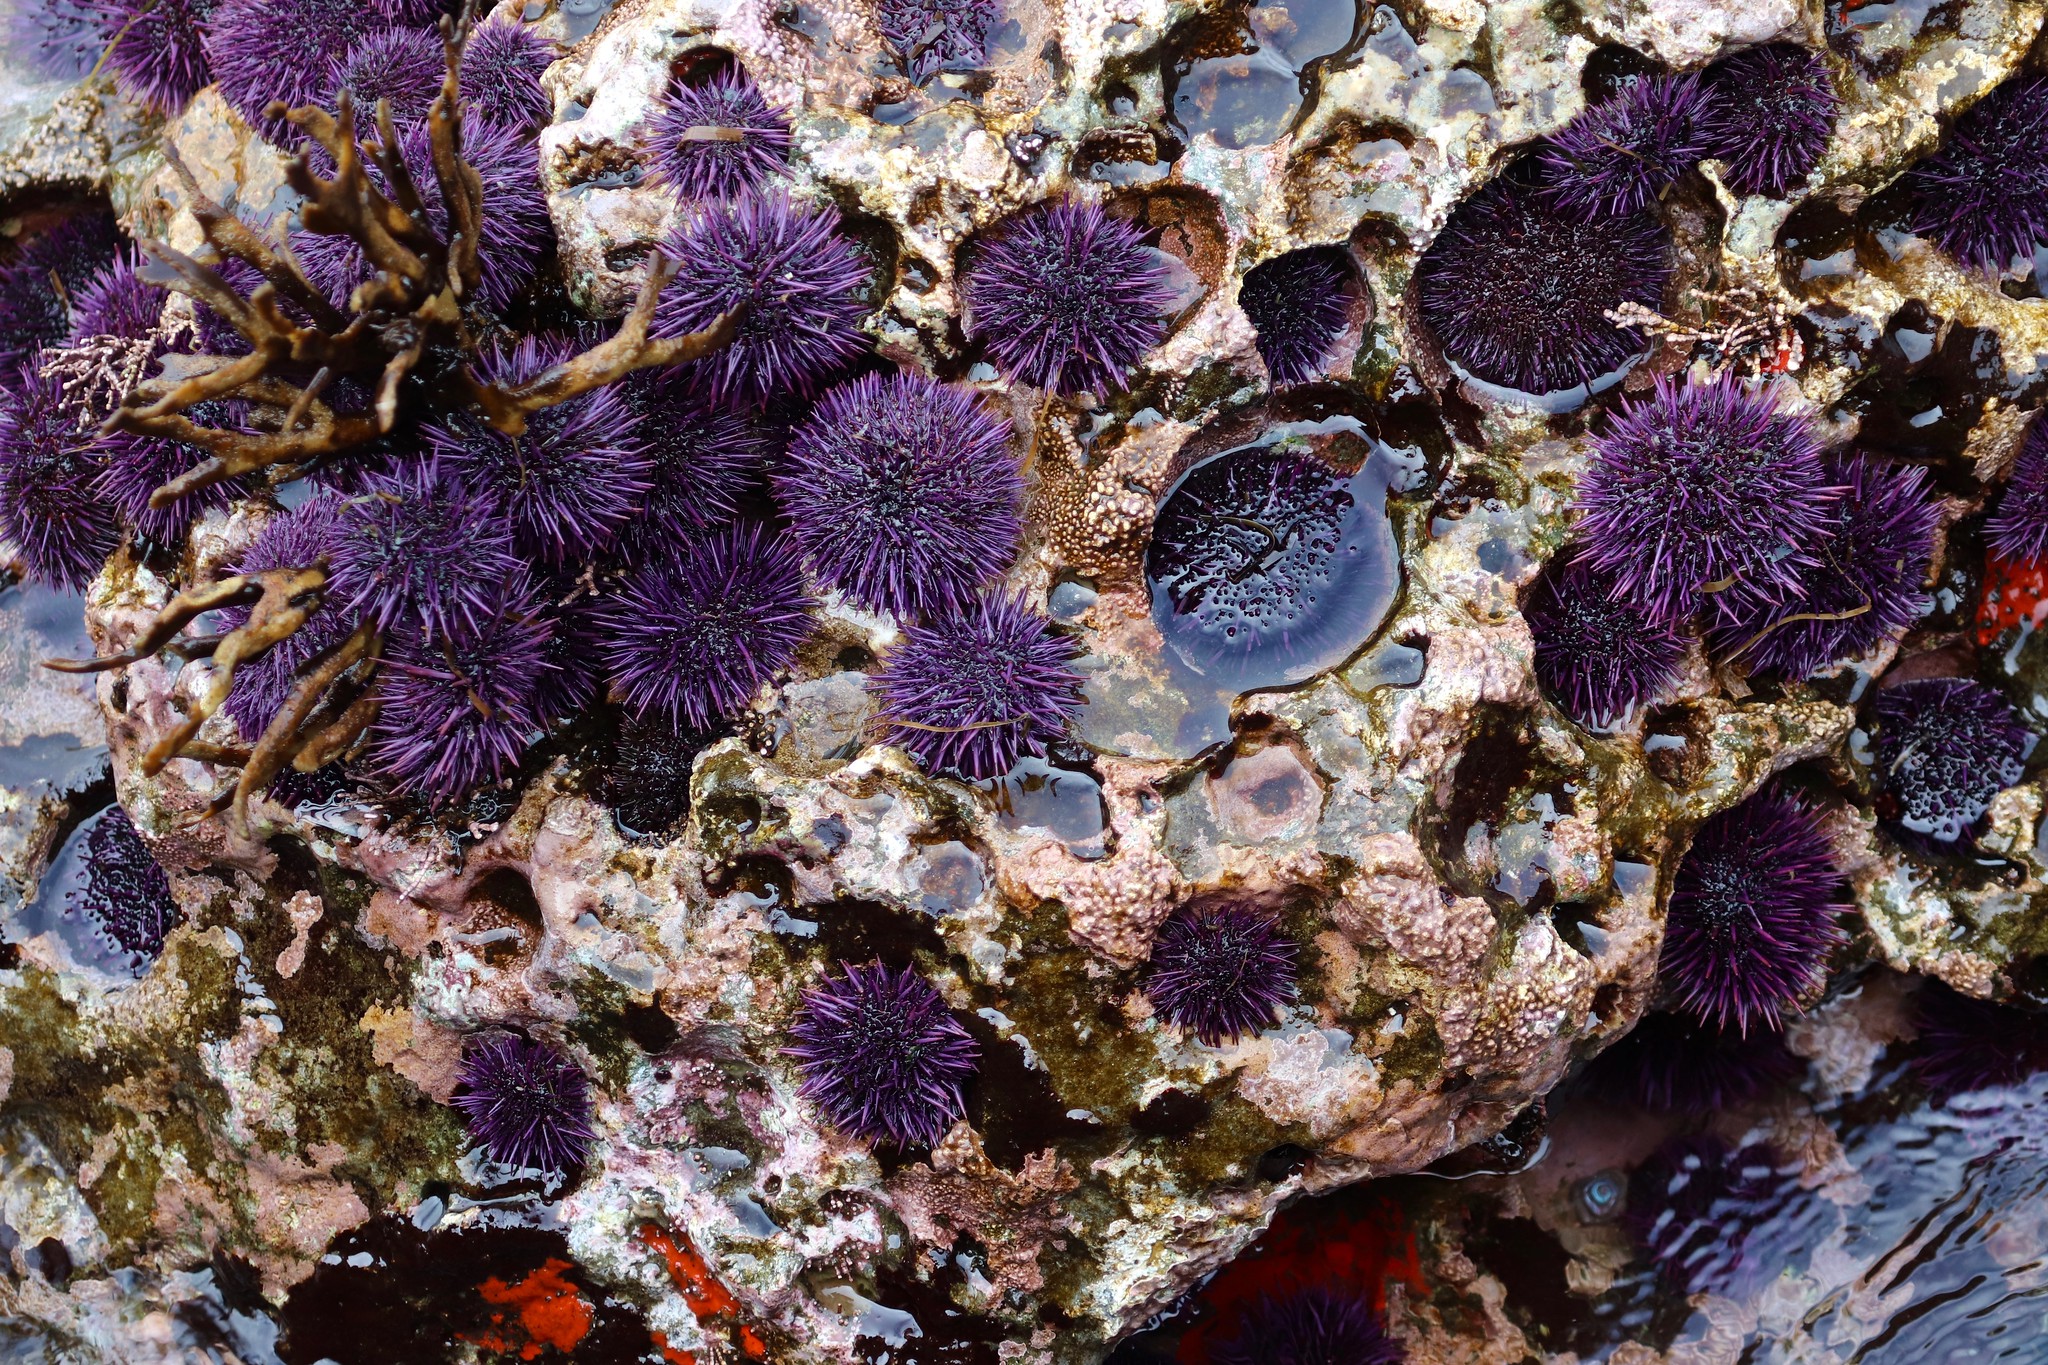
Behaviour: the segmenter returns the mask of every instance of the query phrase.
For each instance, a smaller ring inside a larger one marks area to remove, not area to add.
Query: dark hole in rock
[[[1313,1154],[1306,1148],[1293,1143],[1284,1143],[1270,1149],[1259,1157],[1255,1170],[1258,1180],[1268,1183],[1277,1183],[1288,1179],[1306,1169],[1313,1159]]]
[[[1213,1110],[1212,1104],[1202,1096],[1175,1089],[1168,1089],[1137,1111],[1130,1121],[1134,1130],[1147,1136],[1173,1139],[1189,1136],[1208,1120]]]
[[[1856,217],[1832,199],[1816,196],[1792,211],[1780,228],[1776,245],[1784,258],[1781,264],[1786,285],[1796,289],[1803,284],[1855,273]]]
[[[1548,1124],[1545,1106],[1540,1100],[1516,1114],[1498,1133],[1443,1157],[1426,1168],[1429,1174],[1455,1179],[1479,1175],[1512,1175],[1534,1164],[1544,1149]]]
[[[876,1274],[875,1302],[915,1319],[918,1331],[895,1338],[862,1335],[854,1343],[854,1360],[863,1365],[999,1365],[998,1347],[1009,1335],[1002,1324],[982,1316],[965,1312],[954,1301],[953,1292],[967,1283],[962,1261],[969,1261],[979,1249],[963,1238],[931,1273],[930,1281],[916,1279],[905,1267],[891,1267]]]
[[[1608,982],[1596,988],[1592,1006],[1592,1016],[1603,1021],[1613,1018],[1619,1004],[1621,988],[1617,983]]]
[[[841,961],[858,965],[878,960],[896,969],[915,963],[919,954],[943,960],[947,950],[931,919],[916,912],[869,900],[845,898],[806,908],[805,916],[816,922],[819,952],[835,973]]]
[[[1354,304],[1362,300],[1362,284],[1348,250],[1335,246],[1316,246],[1288,252],[1261,262],[1247,271],[1240,288],[1239,303],[1257,333],[1258,346],[1278,387],[1321,373],[1351,321]]]
[[[709,881],[709,889],[719,896],[738,890],[753,898],[762,909],[787,908],[795,904],[793,874],[783,859],[768,854],[749,854],[736,859],[713,874]]]
[[[680,1038],[680,1029],[673,1019],[657,1004],[628,1004],[622,1009],[623,1025],[627,1035],[641,1051],[650,1055],[659,1055],[669,1050]]]
[[[668,833],[690,816],[690,787],[696,755],[720,737],[718,731],[691,731],[678,734],[662,721],[623,720],[609,749],[606,766],[598,784],[599,797],[610,806],[622,832],[631,837],[657,837]],[[753,815],[746,817],[745,833],[760,816],[757,803]]]
[[[480,878],[471,889],[468,900],[473,905],[487,906],[539,933],[546,927],[542,910],[526,877],[513,867],[499,867]]]
[[[46,1237],[24,1252],[24,1259],[30,1268],[53,1284],[61,1285],[68,1281],[73,1269],[73,1260],[63,1241],[54,1237]]]
[[[1061,1101],[1046,1072],[1030,1065],[1020,1044],[1002,1036],[993,1024],[977,1014],[955,1013],[980,1048],[976,1075],[966,1088],[967,1118],[981,1134],[990,1160],[1007,1171],[1019,1171],[1026,1158],[1051,1148],[1064,1155],[1073,1155],[1077,1144],[1106,1141],[1104,1127],[1069,1115],[1070,1106]]]
[[[1488,1216],[1475,1221],[1464,1242],[1475,1263],[1498,1277],[1506,1288],[1511,1315],[1535,1343],[1552,1352],[1577,1351],[1588,1354],[1625,1341],[1641,1340],[1660,1347],[1668,1344],[1682,1322],[1652,1321],[1653,1317],[1670,1318],[1669,1306],[1659,1315],[1650,1281],[1625,1278],[1595,1301],[1571,1293],[1565,1270],[1569,1257],[1559,1242],[1531,1219]]]
[[[1605,103],[1637,80],[1660,73],[1663,69],[1655,60],[1625,46],[1610,44],[1599,47],[1589,54],[1581,71],[1581,85],[1588,104],[1595,105]]]
[[[1605,935],[1596,922],[1600,907],[1590,902],[1559,902],[1550,908],[1552,921],[1561,938],[1575,950],[1590,959],[1600,956],[1606,945]]]

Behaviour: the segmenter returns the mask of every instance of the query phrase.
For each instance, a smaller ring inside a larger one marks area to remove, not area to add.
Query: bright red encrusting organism
[[[1993,550],[1986,550],[1983,587],[1976,616],[1978,646],[1990,648],[2007,631],[2038,628],[2048,617],[2048,560],[2010,559]]]
[[[640,1228],[640,1240],[663,1257],[671,1279],[701,1325],[723,1327],[738,1350],[751,1360],[765,1360],[768,1347],[754,1328],[744,1320],[743,1308],[733,1294],[719,1281],[685,1234],[648,1223]],[[670,1360],[694,1363],[692,1353],[681,1351],[672,1352],[663,1339],[659,1343]]]
[[[512,1284],[492,1275],[477,1287],[486,1302],[511,1310],[512,1321],[505,1312],[491,1314],[492,1327],[473,1338],[463,1337],[484,1349],[532,1361],[548,1348],[570,1353],[582,1342],[593,1324],[593,1307],[563,1275],[572,1268],[570,1262],[552,1256],[538,1269]]]

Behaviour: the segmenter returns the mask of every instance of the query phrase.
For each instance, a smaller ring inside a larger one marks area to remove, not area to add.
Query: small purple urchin
[[[723,409],[693,391],[679,373],[642,371],[616,387],[636,413],[638,438],[650,463],[651,486],[636,517],[619,533],[616,552],[629,564],[668,554],[679,543],[738,518],[741,500],[761,475],[775,449],[775,441],[751,415]]]
[[[1734,1149],[1716,1137],[1687,1135],[1672,1138],[1650,1155],[1630,1176],[1622,1222],[1665,1279],[1682,1292],[1720,1291],[1741,1264],[1749,1230],[1778,1206],[1785,1181],[1779,1154],[1762,1143]]]
[[[1699,124],[1707,105],[1707,92],[1695,76],[1648,75],[1624,83],[1607,102],[1584,110],[1539,152],[1548,196],[1566,213],[1582,220],[1635,213],[1657,202],[1665,189],[1699,162],[1705,142]]]
[[[1917,1041],[1912,1052],[1912,1071],[1931,1091],[1942,1096],[1983,1089],[2018,1085],[2029,1075],[2048,1068],[2048,1015],[1963,995],[1936,979],[1924,982],[1916,999],[1915,1018]]]
[[[773,487],[798,545],[819,579],[862,607],[909,617],[962,611],[980,587],[1000,577],[1015,556],[1022,525],[1023,482],[1011,444],[1011,424],[971,389],[939,383],[919,373],[865,376],[828,392],[793,438]]]
[[[2020,74],[1995,87],[1955,123],[1935,154],[1910,170],[1902,180],[1913,206],[1912,230],[1930,237],[1958,260],[1993,273],[2034,252],[2048,237],[2048,76]]]
[[[1773,43],[1741,51],[1710,66],[1702,79],[1708,100],[1698,122],[1703,156],[1722,161],[1728,186],[1739,194],[1764,194],[1780,197],[1811,173],[1832,134],[1840,104],[1821,56],[1795,44]]]
[[[1652,1111],[1700,1115],[1747,1103],[1767,1091],[1789,1084],[1801,1071],[1801,1062],[1787,1049],[1779,1032],[1761,1029],[1745,1036],[1702,1024],[1679,1014],[1655,1013],[1645,1015],[1630,1033],[1589,1063],[1583,1077],[1587,1089],[1602,1098]]]
[[[123,96],[164,114],[175,115],[214,78],[206,50],[206,38],[217,0],[95,0],[107,32],[115,37],[105,60]]]
[[[477,252],[481,278],[475,297],[489,309],[502,310],[534,275],[545,248],[553,242],[551,221],[538,177],[538,149],[522,128],[466,118],[463,129],[463,157],[478,172],[485,198]],[[370,276],[368,262],[351,238],[294,230],[289,240],[309,281],[338,306],[344,306],[352,290]],[[422,121],[403,128],[398,137],[401,158],[411,174],[431,226],[442,234],[449,230],[436,176],[431,173],[430,127]],[[315,170],[328,175],[333,169],[322,153],[312,157]],[[382,174],[365,159],[365,174],[383,190]]]
[[[1122,388],[1132,368],[1166,336],[1166,316],[1176,299],[1168,269],[1135,224],[1110,215],[1100,203],[1064,200],[1032,204],[987,233],[963,285],[971,337],[985,343],[998,368],[1013,379],[1066,395]]]
[[[812,395],[829,376],[861,351],[865,341],[858,324],[869,311],[861,296],[872,274],[851,241],[838,231],[836,213],[800,207],[779,194],[702,203],[670,236],[662,250],[683,269],[662,293],[653,330],[658,337],[681,336],[707,328],[721,315],[742,304],[746,308],[730,345],[684,369],[693,385],[722,403],[757,408],[779,394]]]
[[[161,546],[176,546],[193,519],[203,511],[224,506],[248,491],[241,480],[225,480],[185,494],[167,507],[151,507],[150,499],[156,490],[211,456],[203,449],[171,438],[121,431],[102,438],[104,466],[95,487],[116,508],[138,535]],[[244,403],[230,399],[208,399],[187,408],[186,417],[203,427],[243,431]]]
[[[365,766],[388,782],[398,794],[420,797],[438,807],[514,770],[542,723],[541,704],[551,664],[546,656],[555,626],[538,608],[529,584],[519,578],[508,583],[496,614],[476,628],[461,624],[430,640],[413,626],[401,627],[385,650],[377,681],[380,707],[364,757]]]
[[[462,97],[469,112],[485,121],[531,131],[545,125],[552,116],[552,103],[539,79],[558,54],[556,46],[524,23],[494,18],[475,27],[464,50],[459,75]]]
[[[511,531],[494,499],[431,464],[365,480],[365,495],[349,499],[329,539],[328,600],[346,614],[387,629],[407,620],[417,621],[430,637],[462,627],[474,633],[492,618],[503,586],[525,567],[514,551]]]
[[[1298,967],[1296,945],[1283,933],[1276,916],[1249,904],[1224,900],[1183,907],[1164,922],[1154,936],[1144,990],[1162,1018],[1213,1046],[1271,1027],[1279,1010],[1294,999]]]
[[[165,873],[123,809],[114,804],[95,816],[83,839],[83,875],[79,884],[65,891],[65,913],[85,915],[91,921],[97,936],[108,946],[129,955],[138,965],[154,959],[160,952],[165,938],[183,919]]]
[[[651,150],[655,176],[687,199],[723,198],[758,190],[787,163],[790,147],[790,123],[784,110],[770,104],[743,70],[732,69],[696,85],[673,81],[640,134]]]
[[[1769,788],[1704,822],[1680,866],[1671,896],[1658,974],[1684,1009],[1704,1024],[1746,1035],[1753,1024],[1777,1029],[1784,1008],[1793,1004],[1822,974],[1828,954],[1845,939],[1835,919],[1847,909],[1838,896],[1841,880],[1821,812]]]
[[[264,110],[274,100],[287,107],[325,104],[330,98],[333,66],[360,38],[390,25],[364,0],[220,0],[212,15],[204,50],[222,97],[257,131],[275,142],[294,129],[287,121],[268,119]]]
[[[1660,310],[1673,254],[1670,235],[1651,215],[1641,212],[1577,222],[1548,203],[1527,162],[1496,177],[1457,207],[1416,266],[1415,278],[1422,315],[1449,361],[1478,381],[1537,396],[1590,385],[1615,372],[1644,350],[1641,334],[1611,322],[1607,314],[1627,303]]]
[[[1252,267],[1245,275],[1239,293],[1239,305],[1255,328],[1257,347],[1275,386],[1301,383],[1322,374],[1336,340],[1345,331],[1349,316],[1351,275],[1340,248],[1313,248],[1290,252]]]
[[[114,261],[122,239],[111,213],[97,211],[75,214],[29,240],[0,269],[0,372],[9,372],[39,348],[61,342],[71,333],[72,321],[66,299],[89,284]]]
[[[881,668],[870,677],[868,686],[879,698],[889,741],[909,751],[930,771],[953,770],[975,780],[990,780],[1008,773],[1025,753],[1043,756],[1047,739],[1060,737],[1082,709],[1082,676],[1071,666],[1079,650],[1073,641],[1052,632],[1046,619],[1017,597],[991,593],[956,614],[938,616],[904,629],[901,641],[885,652]]]
[[[1684,636],[1633,597],[1621,592],[1611,577],[1590,566],[1578,552],[1568,549],[1552,559],[1536,582],[1522,611],[1534,638],[1534,670],[1543,689],[1575,720],[1594,729],[1617,725],[1639,704],[1674,682],[1687,647]]]
[[[87,0],[16,0],[7,17],[8,48],[40,75],[52,80],[75,81],[89,73],[98,61],[109,34],[99,7]]]
[[[1969,836],[1999,792],[2020,781],[2033,738],[2016,711],[1998,690],[1966,678],[1921,678],[1881,689],[1874,703],[1879,815],[1928,845],[1952,846]]]
[[[581,1161],[596,1135],[589,1082],[583,1070],[554,1046],[504,1033],[494,1033],[466,1043],[457,1079],[462,1089],[451,1102],[464,1113],[469,1131],[493,1160],[512,1166],[561,1171]]]
[[[1807,546],[1813,562],[1795,570],[1797,587],[1785,596],[1742,581],[1712,597],[1710,641],[1717,650],[1758,670],[1800,680],[1838,661],[1861,657],[1901,635],[1932,603],[1924,588],[1942,512],[1931,496],[1925,468],[1891,465],[1866,455],[1829,455],[1824,461],[1826,482],[1844,491],[1827,509],[1823,537]]]
[[[941,70],[975,69],[985,62],[987,34],[1001,11],[995,0],[881,0],[878,18],[885,45],[895,53],[910,81],[921,86]]]
[[[365,34],[333,61],[329,84],[336,91],[347,90],[362,118],[374,118],[379,99],[387,101],[395,126],[403,127],[424,117],[440,89],[445,70],[444,49],[438,33],[420,29],[395,28]]]
[[[1595,444],[1594,457],[1578,487],[1579,534],[1583,558],[1660,617],[1676,622],[1692,614],[1703,591],[1722,591],[1739,583],[1766,597],[1799,592],[1801,572],[1816,564],[1809,551],[1828,531],[1834,497],[1810,420],[1779,412],[1772,391],[1747,389],[1730,375],[1708,385],[1689,385],[1661,377],[1652,397],[1626,405]]]
[[[907,966],[895,972],[879,961],[863,966],[841,963],[845,976],[829,978],[806,992],[800,1010],[789,1031],[795,1043],[782,1052],[798,1060],[804,1077],[800,1093],[815,1103],[835,1126],[871,1142],[890,1140],[900,1145],[936,1143],[965,1111],[964,1084],[975,1074],[978,1046],[951,1014],[937,990]]]
[[[71,327],[67,339],[73,343],[94,337],[110,336],[135,341],[151,335],[159,325],[168,291],[142,280],[134,254],[125,251],[73,293],[71,303]]]
[[[634,514],[651,482],[651,464],[637,434],[636,412],[616,387],[606,387],[531,415],[524,435],[510,438],[471,413],[456,413],[422,428],[423,440],[442,466],[469,486],[489,492],[505,510],[518,552],[551,566],[588,559],[609,544],[618,528]],[[531,379],[575,353],[568,341],[545,341],[529,336],[510,349],[483,352],[472,365],[481,381],[509,386]]]
[[[2033,561],[2048,556],[2048,424],[2037,416],[2031,423],[1994,514],[1984,524],[1986,543],[1999,555],[2011,561]]]
[[[284,704],[301,668],[319,653],[341,643],[353,630],[353,620],[331,601],[312,613],[300,628],[262,654],[236,667],[225,707],[245,739],[259,738]],[[342,500],[330,494],[320,494],[271,519],[232,569],[235,574],[251,574],[327,563],[331,542],[342,513]],[[248,606],[233,606],[221,610],[222,625],[231,631],[247,623],[251,610]]]
[[[756,525],[713,532],[678,548],[672,559],[646,564],[629,576],[596,616],[604,637],[602,653],[616,696],[639,715],[663,715],[677,728],[704,728],[747,703],[764,682],[794,661],[798,649],[812,632],[812,606],[794,546]]]
[[[97,480],[105,465],[106,445],[89,430],[81,431],[57,377],[45,374],[38,359],[20,366],[13,383],[0,388],[0,539],[15,548],[29,577],[72,591],[83,591],[119,544],[119,526],[97,490]]]
[[[1246,1314],[1242,1332],[1211,1350],[1210,1365],[1400,1365],[1407,1358],[1401,1345],[1389,1337],[1371,1307],[1360,1298],[1319,1286],[1263,1296]]]

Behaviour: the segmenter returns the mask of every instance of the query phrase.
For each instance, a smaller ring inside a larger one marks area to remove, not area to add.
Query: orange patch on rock
[[[572,1267],[567,1261],[551,1257],[538,1269],[511,1285],[493,1275],[477,1287],[485,1301],[513,1310],[511,1323],[505,1313],[492,1314],[493,1328],[471,1340],[489,1351],[516,1355],[530,1362],[550,1347],[566,1353],[572,1351],[590,1331],[593,1315],[591,1306],[562,1274]]]
[[[687,1304],[701,1322],[724,1320],[731,1326],[734,1341],[749,1359],[760,1360],[766,1357],[766,1345],[751,1326],[740,1320],[741,1308],[736,1298],[711,1272],[707,1264],[684,1235],[648,1223],[641,1230],[642,1241],[662,1255],[672,1279]]]
[[[1977,614],[1977,636],[1980,647],[1988,647],[2007,631],[2024,627],[2039,627],[2048,615],[2048,560],[2011,561],[1987,550],[1983,591]]]
[[[657,1330],[650,1332],[651,1339],[661,1352],[664,1360],[669,1365],[698,1365],[694,1353],[682,1348],[670,1346],[664,1333]]]

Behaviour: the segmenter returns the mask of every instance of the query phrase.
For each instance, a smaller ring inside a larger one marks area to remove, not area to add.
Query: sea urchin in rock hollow
[[[1341,247],[1322,247],[1293,251],[1254,266],[1244,275],[1238,303],[1255,328],[1257,347],[1275,386],[1300,383],[1320,375],[1348,321],[1352,275]]]
[[[1874,700],[1878,816],[1916,841],[1938,847],[1958,845],[1972,833],[1999,792],[2019,782],[2034,739],[2015,710],[1999,691],[1969,678],[1919,678],[1883,688]]]
[[[1566,213],[1582,221],[1636,213],[1655,203],[1665,190],[1699,161],[1704,143],[1699,124],[1707,105],[1707,93],[1694,76],[1641,75],[1623,83],[1610,99],[1579,114],[1541,150],[1547,196]]]
[[[1757,1028],[1745,1036],[1701,1023],[1683,1015],[1657,1012],[1645,1015],[1627,1035],[1600,1054],[1582,1073],[1581,1084],[1596,1097],[1660,1113],[1705,1114],[1747,1103],[1770,1090],[1787,1084],[1801,1073],[1801,1062],[1786,1048],[1781,1032]]]
[[[978,1047],[949,1011],[938,991],[907,965],[895,971],[880,961],[863,966],[841,964],[845,972],[808,990],[789,1032],[795,1043],[783,1051],[798,1061],[804,1076],[802,1091],[840,1129],[870,1141],[932,1144],[966,1111],[962,1088],[974,1073]]]
[[[1995,272],[2031,255],[2048,240],[2048,76],[2020,73],[1992,90],[1956,121],[1937,151],[1901,179],[1911,205],[1913,230],[1931,238],[1964,264]]]
[[[127,954],[138,968],[158,956],[166,937],[182,918],[165,873],[125,811],[117,804],[96,815],[82,839],[82,877],[65,895],[65,913],[84,915],[100,939],[115,951]]]
[[[1211,1365],[1401,1365],[1407,1353],[1388,1335],[1368,1303],[1359,1297],[1317,1286],[1263,1296],[1247,1312],[1240,1332],[1210,1351]]]
[[[59,381],[31,359],[0,390],[0,538],[18,553],[21,565],[32,578],[69,590],[80,591],[95,577],[119,541],[119,529],[97,486],[106,461],[105,441],[80,428]]]
[[[2032,420],[1994,512],[1984,525],[1985,542],[2002,557],[2015,561],[2032,561],[2048,557],[2048,424],[2038,416]]]
[[[759,190],[787,163],[790,147],[790,125],[786,112],[768,102],[752,80],[743,71],[733,67],[700,84],[673,81],[640,134],[651,150],[654,169],[661,182],[671,186],[686,199],[724,198]]]
[[[1598,728],[1619,724],[1634,708],[1672,684],[1685,655],[1685,637],[1632,596],[1621,592],[1611,577],[1589,565],[1569,547],[1555,556],[1538,578],[1523,609],[1534,640],[1535,673],[1542,687],[1578,723]]]
[[[60,342],[72,332],[72,317],[67,301],[114,262],[122,239],[111,214],[96,210],[77,213],[24,241],[19,250],[0,267],[0,371],[10,371],[40,347]]]
[[[470,1133],[494,1160],[513,1166],[560,1170],[581,1160],[595,1136],[589,1080],[573,1061],[551,1045],[505,1033],[495,1033],[466,1043],[458,1075],[460,1088],[452,1103],[464,1113]]]
[[[1703,156],[1722,161],[1728,186],[1739,194],[1783,195],[1810,174],[1825,149],[1840,108],[1825,62],[1814,52],[1794,44],[1771,43],[1741,51],[1710,66],[1702,77],[1708,100],[1699,121]]]
[[[1163,1019],[1214,1046],[1272,1026],[1280,1010],[1295,997],[1298,948],[1282,931],[1277,916],[1245,901],[1221,900],[1183,907],[1166,920],[1154,936],[1144,990]]]

